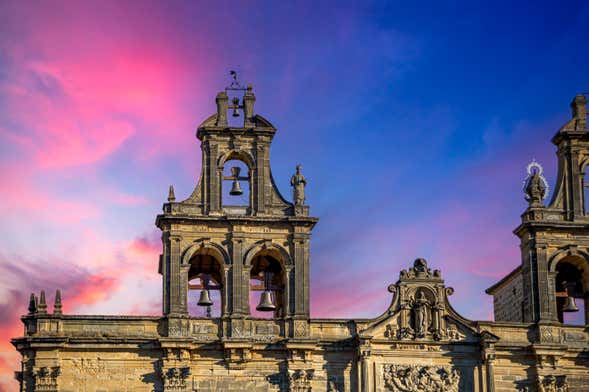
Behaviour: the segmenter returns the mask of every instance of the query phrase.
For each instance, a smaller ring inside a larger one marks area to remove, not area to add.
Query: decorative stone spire
[[[249,127],[253,125],[254,108],[254,104],[256,99],[252,91],[253,89],[251,84],[248,84],[243,99],[244,105],[244,126]]]
[[[572,113],[574,121],[575,119],[574,131],[580,132],[587,131],[587,111],[586,107],[587,103],[587,98],[581,94],[577,94],[571,103]]]
[[[544,207],[543,201],[547,196],[549,187],[547,181],[542,175],[543,169],[541,165],[534,160],[527,166],[527,171],[528,175],[524,181],[523,188],[524,188],[525,198],[529,203],[529,207]]]
[[[47,314],[47,307],[45,293],[43,289],[40,294],[40,297],[38,307],[38,313],[41,314]]]
[[[31,293],[28,307],[29,315],[34,315],[36,312],[37,314],[37,301],[36,297],[34,293]]]
[[[56,290],[53,312],[54,315],[63,315],[62,310],[61,293],[59,289]]]
[[[168,198],[168,202],[174,202],[176,200],[175,195],[174,189],[173,185],[170,185],[169,190]]]

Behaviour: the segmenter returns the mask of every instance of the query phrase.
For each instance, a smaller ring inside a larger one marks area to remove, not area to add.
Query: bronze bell
[[[230,193],[231,196],[238,196],[243,194],[243,192],[240,186],[240,184],[238,180],[234,180],[232,186]]]
[[[232,188],[230,192],[228,193],[232,196],[238,196],[243,194],[243,192],[241,188],[239,180],[238,180],[240,172],[240,168],[238,167],[232,167],[231,170],[233,179]]]
[[[208,289],[202,289],[200,293],[200,297],[198,302],[197,305],[200,306],[212,306],[213,304],[212,300],[210,298],[210,294]]]
[[[276,310],[276,306],[273,302],[272,292],[268,290],[264,290],[262,293],[259,304],[256,308],[256,310],[265,312],[268,311],[274,311]]]
[[[576,304],[575,299],[575,298],[571,296],[567,296],[565,300],[564,305],[562,309],[563,312],[575,312],[579,311],[579,309]]]
[[[233,106],[234,110],[232,116],[235,117],[239,117],[238,106],[239,108],[239,99],[236,97],[234,97],[232,103],[233,101]]]

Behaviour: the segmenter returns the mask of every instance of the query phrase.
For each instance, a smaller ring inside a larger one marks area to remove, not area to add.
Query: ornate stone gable
[[[373,321],[361,334],[371,336],[375,339],[384,339],[393,341],[440,342],[448,342],[467,341],[474,342],[478,340],[473,324],[455,312],[449,303],[448,298],[453,292],[452,288],[445,287],[439,270],[432,271],[427,265],[426,260],[420,258],[414,261],[414,265],[408,270],[401,270],[398,282],[389,286],[389,290],[394,296],[390,307],[384,314]]]

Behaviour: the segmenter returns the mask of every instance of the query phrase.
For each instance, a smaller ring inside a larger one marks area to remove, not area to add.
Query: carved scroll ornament
[[[460,374],[458,369],[439,366],[398,365],[391,365],[385,365],[384,370],[384,376],[385,386],[389,391],[398,392],[459,392]]]

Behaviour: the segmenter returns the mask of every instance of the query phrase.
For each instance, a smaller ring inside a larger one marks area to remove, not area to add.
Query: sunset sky
[[[549,184],[554,185],[556,168],[555,149],[549,139],[570,117],[569,103],[575,94],[589,91],[589,5],[586,1],[548,2],[412,2],[302,2],[195,2],[153,2],[132,0],[90,2],[0,1],[0,173],[2,181],[0,240],[0,391],[14,390],[13,373],[20,357],[8,340],[23,333],[19,317],[26,312],[29,293],[46,289],[51,309],[55,288],[61,288],[65,314],[161,314],[161,277],[156,273],[161,237],[153,223],[172,183],[180,200],[191,194],[200,172],[200,147],[195,135],[196,126],[215,110],[214,96],[229,83],[229,69],[238,69],[242,80],[253,84],[257,99],[256,110],[278,128],[271,153],[272,172],[283,195],[291,199],[289,179],[298,162],[303,165],[311,214],[320,218],[311,241],[311,313],[313,317],[375,317],[385,310],[391,298],[386,287],[419,256],[427,259],[456,291],[451,300],[458,312],[470,319],[492,319],[492,299],[483,291],[519,264],[518,239],[512,234],[526,205],[521,189],[526,164],[534,158],[544,165]]]

